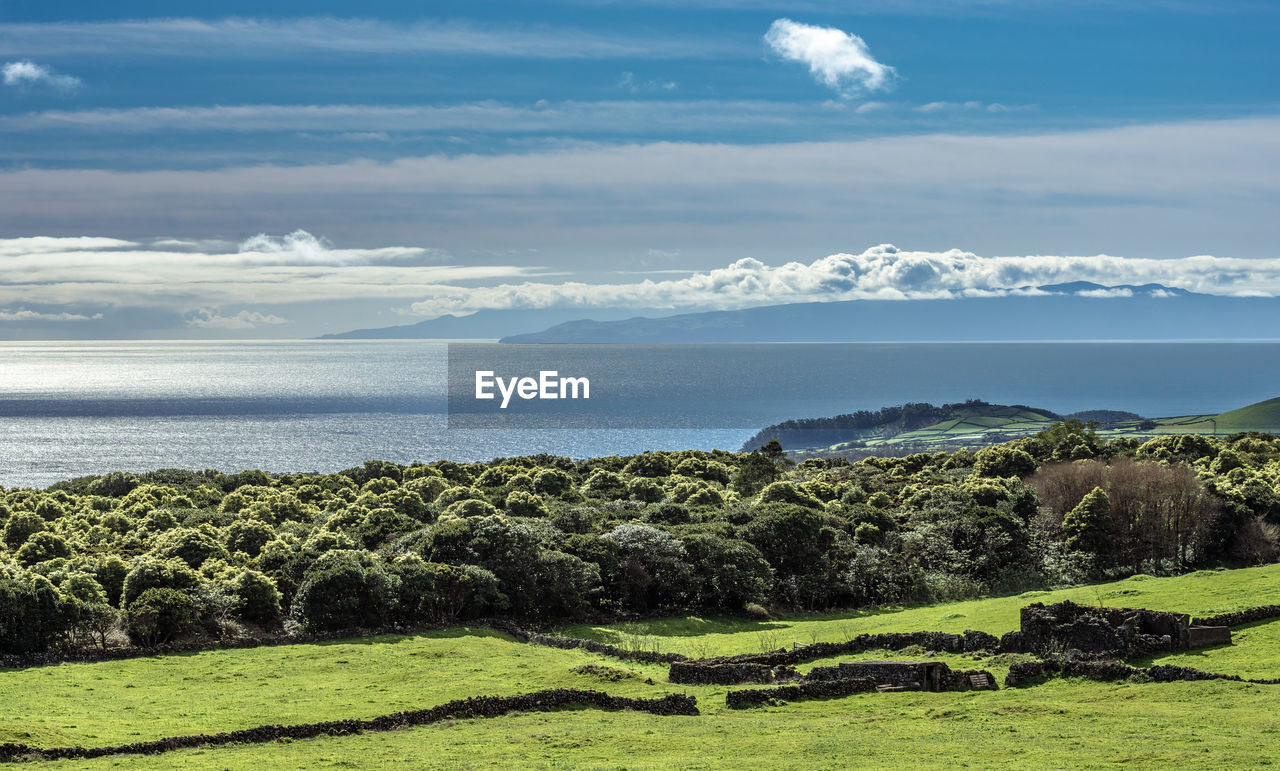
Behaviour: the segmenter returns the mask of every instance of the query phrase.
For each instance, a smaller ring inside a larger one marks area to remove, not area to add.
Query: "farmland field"
[[[555,687],[587,688],[636,698],[683,692],[698,697],[700,717],[671,717],[580,709],[455,721],[383,733],[189,750],[150,757],[118,757],[64,764],[75,767],[222,768],[553,765],[563,764],[614,767],[712,767],[786,763],[814,767],[1038,764],[1063,765],[1193,763],[1198,767],[1256,765],[1280,761],[1280,687],[1224,682],[1110,684],[1070,679],[995,692],[870,694],[738,711],[724,707],[725,686],[677,686],[666,682],[666,667],[530,645],[482,627],[462,627],[440,632],[0,671],[0,740],[44,746],[96,746],[278,723],[287,724],[376,715],[431,706],[470,695],[506,695]],[[922,607],[753,621],[681,618],[626,625],[568,627],[561,632],[629,646],[702,655],[753,652],[799,642],[844,639],[863,632],[979,629],[997,634],[1016,627],[1018,608],[1030,602],[1062,599],[1207,614],[1277,602],[1280,565],[1246,570],[1203,572],[1175,578],[1138,578],[1090,587]],[[1280,677],[1279,620],[1239,627],[1234,645],[1169,655],[1153,660],[1250,677]],[[954,666],[981,666],[1003,678],[1011,656],[941,658]],[[870,652],[866,657],[910,656]]]

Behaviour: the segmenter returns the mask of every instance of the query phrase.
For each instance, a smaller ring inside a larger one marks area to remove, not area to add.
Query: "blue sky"
[[[1280,168],[1280,56],[1274,43],[1280,8],[1267,2],[870,0],[859,4],[746,0],[524,3],[182,3],[104,3],[0,0],[0,336],[301,336],[488,308],[563,306],[685,309],[864,296],[933,296],[1010,290],[1010,282],[1081,278],[1121,284],[1147,278],[1200,291],[1271,294]],[[958,264],[988,277],[976,286],[939,279]],[[855,291],[827,273],[837,263],[858,274]],[[1014,256],[1026,270],[995,269]],[[822,261],[843,252],[860,260]]]

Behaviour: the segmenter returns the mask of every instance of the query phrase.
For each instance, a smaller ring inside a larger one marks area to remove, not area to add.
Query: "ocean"
[[[628,414],[622,428],[559,428],[494,421],[491,428],[449,428],[448,345],[443,341],[325,341],[18,342],[0,344],[0,487],[43,487],[60,480],[115,470],[145,471],[160,468],[335,472],[374,457],[402,463],[448,458],[465,461],[544,452],[575,457],[635,453],[653,449],[736,449],[757,430],[779,420],[830,415],[916,401],[939,403],[976,398],[998,403],[1019,403],[1064,413],[1087,409],[1120,409],[1150,417],[1220,412],[1280,395],[1280,343],[959,343],[667,346],[501,346],[526,363],[555,360],[558,370],[655,372],[609,409]],[[642,413],[657,404],[676,405],[678,414],[648,421]]]

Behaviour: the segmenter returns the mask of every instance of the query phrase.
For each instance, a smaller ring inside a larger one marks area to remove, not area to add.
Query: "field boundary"
[[[233,744],[248,744],[387,731],[430,724],[452,719],[493,717],[516,712],[550,711],[570,707],[586,707],[609,711],[630,710],[662,716],[699,716],[695,697],[675,694],[649,699],[612,696],[599,691],[568,689],[550,689],[531,693],[502,697],[475,697],[451,701],[428,709],[400,712],[367,719],[351,719],[285,726],[267,725],[221,733],[181,736],[128,744],[88,748],[80,747],[43,748],[11,743],[0,744],[0,761],[85,759],[119,755],[154,755],[182,749]]]
[[[1052,657],[1040,661],[1015,663],[1011,666],[1005,681],[1005,687],[1016,687],[1032,685],[1045,679],[1057,677],[1080,677],[1101,682],[1115,682],[1136,677],[1145,677],[1154,682],[1165,682],[1218,680],[1263,685],[1280,685],[1280,679],[1249,679],[1236,675],[1207,672],[1193,668],[1170,665],[1157,665],[1146,668],[1136,668],[1115,660],[1081,661]]]

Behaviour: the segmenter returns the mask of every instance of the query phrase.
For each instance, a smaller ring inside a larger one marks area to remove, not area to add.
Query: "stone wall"
[[[729,691],[726,695],[726,703],[728,707],[738,709],[763,705],[778,701],[791,701],[807,699],[822,699],[837,698],[858,693],[875,692],[877,685],[872,679],[843,679],[839,680],[806,682],[802,684],[762,689],[738,689]]]
[[[1036,603],[1020,609],[1020,632],[1015,638],[1007,634],[1001,646],[1041,654],[1059,653],[1075,649],[1087,654],[1104,655],[1121,658],[1164,650],[1175,650],[1188,647],[1190,620],[1189,615],[1140,609],[1085,606],[1068,601],[1049,605]]]
[[[1136,676],[1160,682],[1219,680],[1271,685],[1280,684],[1280,679],[1248,679],[1233,675],[1206,672],[1192,668],[1169,665],[1158,665],[1147,668],[1135,668],[1118,661],[1075,660],[1065,657],[1050,657],[1042,661],[1017,663],[1011,666],[1005,681],[1005,687],[1016,687],[1030,684],[1052,677],[1081,677],[1097,681],[1112,682],[1130,679]]]
[[[182,736],[122,745],[89,748],[81,747],[45,748],[9,743],[0,744],[0,760],[30,759],[35,760],[83,759],[117,755],[153,755],[180,749],[238,743],[260,743],[285,739],[306,739],[321,736],[339,736],[374,731],[384,731],[439,722],[448,719],[491,717],[512,712],[545,711],[576,706],[584,706],[607,710],[633,710],[666,716],[699,715],[695,697],[674,695],[653,699],[640,699],[611,696],[602,692],[571,689],[553,689],[506,697],[479,697],[457,700],[427,709],[396,713],[368,719],[341,720],[289,726],[271,725],[215,734]]]
[[[1234,612],[1220,614],[1212,616],[1194,619],[1192,623],[1199,626],[1225,626],[1230,627],[1275,618],[1280,618],[1280,605],[1267,605]]]

